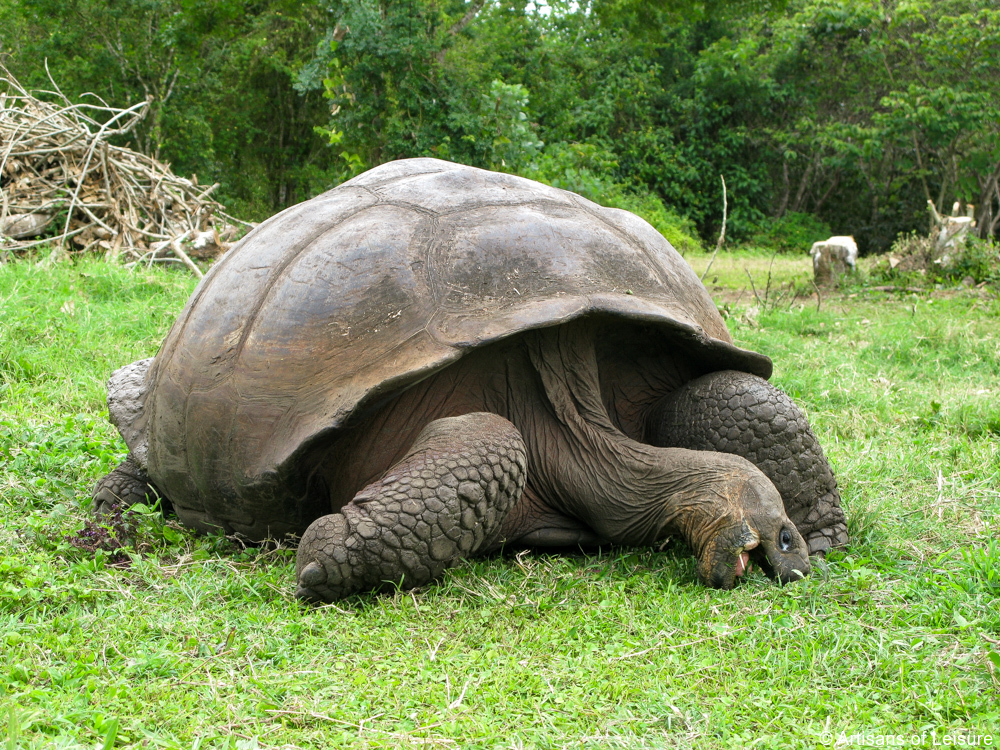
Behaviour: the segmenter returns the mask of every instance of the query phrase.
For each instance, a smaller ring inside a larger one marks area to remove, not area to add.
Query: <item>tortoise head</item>
[[[748,570],[751,561],[757,563],[766,574],[784,584],[798,580],[810,574],[808,548],[801,535],[785,513],[780,495],[770,481],[761,472],[753,472],[742,481],[735,483],[729,493],[729,511],[721,514],[705,527],[703,534],[695,534],[698,560],[697,567],[698,576],[704,585],[724,589],[732,588]]]

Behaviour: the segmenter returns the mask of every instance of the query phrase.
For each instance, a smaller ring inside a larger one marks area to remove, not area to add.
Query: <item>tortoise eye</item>
[[[787,529],[782,529],[779,536],[779,544],[782,551],[784,552],[790,549],[792,542],[792,537],[790,531]]]

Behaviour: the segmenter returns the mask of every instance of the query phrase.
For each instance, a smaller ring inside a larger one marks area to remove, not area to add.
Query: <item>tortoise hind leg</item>
[[[141,468],[130,453],[122,463],[97,483],[92,493],[92,510],[98,517],[108,515],[115,507],[127,507],[147,501],[147,497],[152,498],[160,497],[150,482],[145,470]]]
[[[526,486],[519,501],[507,516],[499,535],[488,551],[497,550],[506,545],[539,549],[584,548],[595,548],[609,542],[581,522],[553,509],[540,499],[530,486]]]
[[[369,590],[416,587],[432,581],[463,558],[491,547],[509,510],[521,497],[526,475],[526,451],[520,434],[509,421],[490,413],[475,413],[433,421],[422,431],[407,455],[354,497],[340,512],[322,517],[311,524],[302,537],[297,556],[298,598],[329,601]]]
[[[805,416],[789,397],[762,378],[738,371],[719,371],[700,377],[667,396],[652,409],[647,420],[647,438],[653,445],[725,452],[742,456],[758,466],[780,492],[787,514],[807,542],[811,554],[821,554],[830,548],[847,544],[847,528],[835,477]]]

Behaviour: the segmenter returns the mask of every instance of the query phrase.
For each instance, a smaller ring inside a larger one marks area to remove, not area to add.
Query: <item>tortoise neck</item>
[[[610,541],[625,544],[650,544],[676,533],[699,553],[718,527],[741,511],[736,501],[754,467],[737,456],[678,448],[658,448],[631,439],[614,426],[602,402],[593,338],[584,321],[538,331],[528,339],[528,355],[540,379],[549,408],[545,410],[552,422],[540,433],[557,443],[528,448],[541,472],[548,503],[581,519]]]

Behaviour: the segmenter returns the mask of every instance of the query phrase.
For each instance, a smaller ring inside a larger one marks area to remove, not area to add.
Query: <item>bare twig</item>
[[[185,251],[181,247],[181,238],[176,238],[170,241],[171,250],[193,272],[198,279],[203,278],[204,274]]]
[[[451,26],[446,33],[450,36],[456,36],[467,26],[472,22],[486,4],[486,0],[473,0],[464,16]],[[437,61],[443,64],[447,51],[447,47],[442,47],[436,54]]]
[[[819,288],[813,279],[812,284],[817,296],[817,306],[816,311],[819,312],[821,307],[822,301],[822,296]]]
[[[461,19],[448,29],[448,34],[455,36],[462,31],[475,17],[485,5],[485,0],[475,0]]]
[[[703,283],[720,249],[724,245],[727,219],[727,191],[724,176],[719,175],[722,183],[723,199],[723,205],[722,224],[720,234],[715,248],[707,266],[700,279]]]
[[[86,158],[68,209],[66,223],[64,229],[64,235],[68,230],[80,191],[85,182],[94,151],[111,124],[124,116],[135,113],[138,117],[133,121],[138,123],[148,107],[148,102],[142,102],[120,112],[103,125],[95,136],[87,152]]]
[[[763,310],[764,306],[757,292],[754,282],[753,278],[746,266],[744,269],[750,281],[751,286],[754,296],[757,301],[759,307]]]
[[[772,272],[774,259],[776,258],[777,252],[776,250],[772,255],[768,270],[767,280],[764,295],[764,305],[766,306],[769,300],[769,295],[772,278]],[[778,303],[776,301],[775,305]]]

